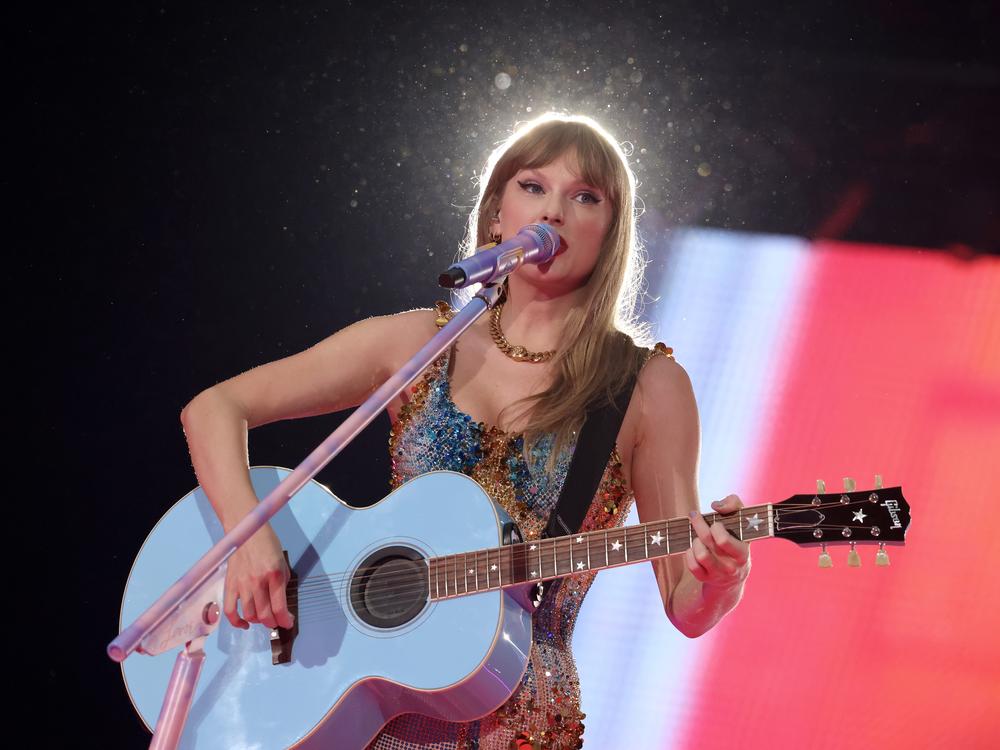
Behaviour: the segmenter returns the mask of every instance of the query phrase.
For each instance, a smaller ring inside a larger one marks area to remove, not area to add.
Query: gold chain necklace
[[[557,351],[553,350],[543,352],[531,352],[519,345],[511,345],[504,335],[500,326],[500,318],[502,309],[505,303],[502,302],[494,307],[491,318],[490,327],[491,336],[499,349],[509,357],[517,361],[526,361],[538,363],[548,361]]]

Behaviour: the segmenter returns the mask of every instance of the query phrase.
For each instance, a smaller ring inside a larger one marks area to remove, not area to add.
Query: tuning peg
[[[818,566],[821,568],[832,568],[833,566],[831,557],[826,549],[826,545],[825,543],[820,546],[822,550],[819,556]]]
[[[883,479],[881,474],[876,474],[875,477],[874,489],[883,489]]]
[[[824,480],[820,479],[816,479],[817,494],[812,498],[811,503],[814,506],[822,506],[822,501],[819,496],[825,493],[826,488]]]
[[[854,492],[856,488],[856,484],[854,479],[849,477],[843,477],[844,491],[847,492]]]
[[[855,548],[855,542],[851,542],[850,545],[851,548],[848,554],[847,563],[848,567],[861,567],[861,560],[859,555]]]
[[[889,566],[890,564],[888,555],[885,549],[885,542],[879,542],[879,548],[876,554],[876,566]]]

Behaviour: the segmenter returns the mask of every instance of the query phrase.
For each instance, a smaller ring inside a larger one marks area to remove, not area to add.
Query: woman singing
[[[652,560],[666,616],[684,635],[697,638],[737,605],[750,569],[749,545],[731,536],[719,521],[709,527],[700,515],[696,475],[700,440],[698,412],[688,375],[661,342],[652,347],[634,312],[642,272],[635,222],[635,178],[618,143],[589,117],[545,115],[520,128],[493,152],[482,175],[478,202],[469,219],[466,252],[513,235],[530,223],[549,223],[561,237],[563,252],[543,265],[523,265],[507,278],[502,303],[486,314],[389,406],[393,489],[427,471],[444,469],[468,473],[512,516],[526,540],[538,539],[560,494],[587,411],[607,402],[637,376],[617,439],[583,523],[583,531],[621,526],[635,501],[641,523],[689,514],[697,536],[687,553]],[[339,411],[358,405],[424,345],[455,310],[443,302],[435,309],[419,309],[357,322],[303,352],[251,370],[203,391],[184,408],[182,418],[196,474],[227,532],[257,503],[248,473],[247,430],[274,421]],[[527,670],[509,702],[474,722],[452,722],[406,713],[391,720],[368,746],[374,750],[414,748],[574,748],[582,746],[583,725],[577,672],[570,646],[576,616],[595,574],[587,573],[551,581],[533,620],[533,643]],[[292,626],[284,591],[289,578],[279,539],[266,525],[229,559],[223,611],[233,626]],[[743,506],[737,495],[712,504],[715,511],[728,514]]]

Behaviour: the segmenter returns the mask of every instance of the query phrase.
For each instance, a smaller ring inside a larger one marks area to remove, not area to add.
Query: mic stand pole
[[[107,647],[107,653],[113,661],[122,662],[134,651],[153,656],[181,644],[186,644],[177,657],[150,746],[154,750],[166,750],[177,747],[190,709],[204,657],[201,647],[205,637],[217,628],[224,583],[225,566],[230,556],[288,502],[290,498],[363,430],[379,413],[487,310],[494,308],[499,298],[501,280],[482,289],[407,362],[350,415],[341,425],[283,480],[243,519],[131,624],[124,629]]]

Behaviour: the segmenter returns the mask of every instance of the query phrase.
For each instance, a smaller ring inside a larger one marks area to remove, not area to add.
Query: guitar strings
[[[377,593],[361,597],[366,604],[373,607],[389,603],[418,593],[426,593],[431,601],[443,600],[490,591],[496,591],[513,585],[528,585],[555,579],[599,572],[604,566],[593,568],[573,569],[565,572],[557,571],[554,576],[543,573],[543,577],[530,577],[512,582],[506,580],[500,585],[491,583],[490,587],[478,587],[471,581],[466,589],[465,575],[461,575],[457,580],[450,573],[447,588],[442,581],[436,581],[430,576],[406,583],[398,583],[379,589]],[[298,606],[301,613],[311,604],[331,598],[341,601],[343,597],[341,588],[325,587],[302,593],[289,593],[286,600],[289,606]],[[346,593],[348,598],[361,594],[361,589],[352,584]],[[628,562],[637,564],[654,558],[637,558]]]
[[[384,586],[379,589],[381,598],[391,597],[417,589],[435,589],[439,594],[443,589],[448,597],[455,590],[479,591],[476,581],[477,575],[487,580],[486,571],[481,569],[482,557],[471,559],[453,559],[447,563],[435,565],[432,569],[419,571],[420,580],[414,583],[412,575],[393,574],[398,579],[404,576],[408,582]],[[309,577],[288,595],[290,600],[296,597],[301,601],[306,601],[312,593],[340,588],[348,575],[333,574]],[[583,562],[584,555],[579,555],[571,560],[567,553],[571,547],[566,546],[554,553],[563,556],[560,561],[557,556],[551,567],[556,574],[560,564],[571,569],[565,572],[569,574],[593,570],[590,560],[584,568],[577,567],[576,563]],[[529,555],[522,561],[515,561],[508,558],[502,563],[503,569],[489,571],[498,583],[502,582],[504,568],[509,578],[511,564],[525,564],[525,568],[534,567],[535,560]],[[684,553],[689,547],[665,555],[645,556],[645,548],[641,557],[630,561],[620,560],[616,565],[626,562],[639,562]],[[356,594],[369,582],[358,579],[349,585],[349,593]],[[598,570],[611,566],[609,554],[601,565],[600,553],[592,556],[598,561]],[[673,547],[688,538],[686,534],[667,537]],[[538,567],[543,572],[551,566],[547,550]],[[844,525],[824,525],[809,527],[842,530]],[[529,583],[540,578],[530,576],[520,583]],[[878,540],[863,540],[863,544],[876,543]],[[860,526],[853,526],[854,530],[867,528]],[[497,588],[493,584],[485,590]],[[634,543],[630,542],[630,547],[636,547]],[[473,582],[467,580],[471,577]]]
[[[614,532],[621,532],[624,538],[625,529],[630,529],[634,532],[645,525],[647,531],[651,528],[657,531],[656,527],[663,523],[667,536],[663,538],[672,545],[678,540],[692,537],[692,526],[686,518],[675,518],[664,521],[653,521],[633,527],[614,527],[609,529],[583,532],[579,535],[591,538]],[[306,577],[299,580],[300,588],[308,588],[302,584],[316,582],[323,585],[339,583],[349,577],[367,574],[377,569],[378,565],[354,570]],[[477,556],[486,553],[493,553],[499,558],[499,550],[511,550],[511,546],[500,547],[442,556],[431,558],[439,561],[465,559],[469,556]],[[740,518],[731,515],[709,514],[705,521],[710,525],[719,519],[728,530],[740,529]],[[790,510],[801,511],[820,511],[822,508],[810,505],[782,505],[780,509],[786,513]],[[559,552],[565,552],[573,544],[571,536],[559,538],[553,546]],[[845,528],[844,524],[801,524],[803,529],[826,528]],[[844,508],[859,504],[866,504],[870,501],[856,501],[852,503],[839,504],[835,507]],[[530,540],[524,544],[535,543],[543,544],[553,540]],[[863,529],[869,526],[846,526],[853,529]],[[628,540],[630,546],[636,544],[632,540]],[[682,528],[671,528],[680,523]],[[553,550],[547,549],[546,555]],[[448,564],[439,562],[439,566]],[[698,537],[694,533],[693,538]]]
[[[376,569],[376,565],[365,569],[358,569],[352,572],[341,572],[307,577],[300,579],[298,587],[300,591],[307,591],[311,588],[328,588],[332,586],[338,586],[349,577],[356,576],[363,576]],[[672,519],[667,522],[659,521],[646,523],[646,531],[663,523],[667,524],[664,529],[669,534],[665,538],[671,547],[686,538],[690,538],[690,531],[691,527],[687,519]],[[447,571],[450,566],[455,566],[460,559],[463,563],[463,570],[469,563],[469,556],[472,556],[473,570],[477,569],[481,556],[484,552],[494,552],[499,560],[499,553],[491,549],[432,558],[439,562],[434,567],[437,572],[443,567]],[[554,546],[557,554],[569,552],[574,545],[569,538],[563,537]],[[803,530],[819,528],[826,529],[830,528],[839,529],[845,528],[844,524],[802,524]],[[734,521],[738,525],[739,519],[731,516],[719,517],[730,531]],[[816,507],[809,505],[802,505],[797,509],[815,511]],[[684,522],[681,529],[670,528],[677,521]],[[594,532],[588,532],[589,535],[600,537],[604,530]],[[525,552],[526,563],[530,565],[532,554]],[[849,525],[848,528],[857,529],[864,529],[868,526]],[[624,527],[616,527],[605,531],[624,531]],[[547,555],[552,552],[552,548],[545,550],[546,557],[545,562],[547,565]],[[510,561],[511,554],[508,554],[505,563]],[[629,547],[636,544],[630,540]],[[837,507],[845,507],[850,504],[843,504]],[[496,549],[511,549],[510,546]],[[649,559],[644,554],[642,559]],[[863,540],[867,541],[879,541],[877,540]]]
[[[338,584],[351,577],[367,574],[378,569],[378,565],[349,571],[309,576],[299,579],[299,589],[305,589],[312,585],[319,585],[325,588],[329,584]],[[507,546],[485,550],[477,550],[430,558],[439,561],[435,567],[442,568],[449,564],[443,561],[456,562],[461,559],[465,561],[462,567],[466,566],[470,558],[474,563],[482,558],[486,553],[490,553],[487,561],[499,560],[500,554],[498,550],[510,550],[514,547]],[[570,538],[561,538],[558,542],[544,551],[546,564],[554,548],[557,554],[577,548]],[[690,538],[689,525],[682,529],[666,529],[669,533],[664,539],[672,544]],[[525,557],[530,565],[530,557],[536,557],[535,553],[525,550]],[[587,532],[583,535],[601,536],[604,532]],[[614,530],[621,531],[626,527],[616,527],[608,530],[609,534]],[[629,540],[629,547],[637,546],[638,541]],[[549,542],[553,540],[532,540],[524,544],[536,542]],[[650,522],[647,526],[652,527],[663,522]],[[508,563],[512,555],[508,552],[505,556]],[[628,527],[634,531],[639,530],[635,527]],[[599,544],[604,544],[603,540],[598,539]]]
[[[307,597],[297,599],[294,594],[289,597],[289,604],[295,603],[299,604],[297,620],[314,622],[328,615],[337,618],[345,618],[349,615],[345,607],[346,603],[333,588],[326,587],[323,591],[318,591]],[[427,583],[422,581],[415,584],[404,584],[386,589],[381,596],[365,598],[365,603],[370,606],[389,603],[401,595],[429,591]],[[441,601],[497,591],[508,586],[530,584],[534,582],[549,582],[552,578],[534,580],[530,579],[499,587],[477,590],[473,588],[461,591],[457,594],[451,593],[443,597],[431,596],[423,602],[422,607]],[[599,572],[601,568],[594,570],[588,568],[583,570],[575,570],[553,578],[557,580],[567,577]],[[839,529],[846,528],[841,524],[824,524],[811,527]],[[449,581],[449,592],[454,591],[453,581]],[[866,526],[852,526],[848,528],[870,528]],[[644,558],[633,562],[643,562],[651,558]],[[866,540],[868,544],[878,540]]]
[[[377,595],[367,597],[365,601],[372,605],[386,603],[405,595],[436,589],[437,596],[431,594],[431,599],[439,599],[441,590],[446,590],[445,599],[461,596],[495,590],[509,584],[478,589],[473,585],[465,588],[467,575],[461,574],[456,578],[457,571],[453,568],[442,571],[436,566],[435,573],[442,572],[448,579],[446,587],[440,579],[432,580],[431,570],[419,580],[385,586],[380,589]],[[347,576],[334,574],[330,576],[316,576],[308,577],[309,584],[289,592],[287,601],[291,604],[300,604],[303,608],[310,603],[323,600],[332,595],[336,597],[340,586],[336,585],[346,580]],[[575,569],[554,577],[559,578],[567,576],[578,575],[594,571],[589,566],[582,569]],[[808,528],[830,528],[839,530],[845,528],[843,524],[819,524]],[[348,597],[358,594],[363,583],[352,583],[349,588]],[[545,580],[545,578],[530,578],[514,582],[520,585]],[[642,557],[628,562],[642,562],[653,558]],[[868,526],[851,526],[850,528],[864,529]],[[862,540],[866,543],[875,543],[879,540]],[[681,540],[687,538],[685,534],[675,537]],[[680,549],[671,555],[681,554]],[[502,576],[497,575],[498,582],[502,580]],[[836,543],[850,541],[845,539]],[[597,570],[604,569],[601,565]]]

